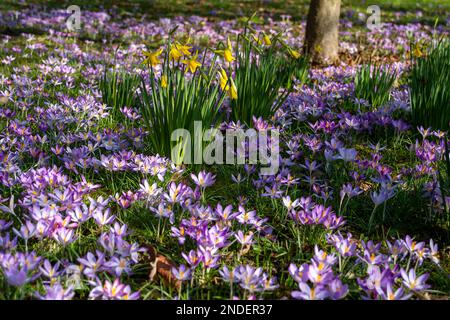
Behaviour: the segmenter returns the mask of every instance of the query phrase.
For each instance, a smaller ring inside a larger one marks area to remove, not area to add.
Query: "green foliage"
[[[410,78],[410,92],[412,116],[414,123],[418,126],[431,127],[436,130],[448,131],[450,119],[450,41],[444,40],[438,43],[435,47],[431,49],[428,55],[413,58],[413,66]]]
[[[371,61],[369,64],[362,66],[357,72],[355,76],[355,96],[359,99],[363,99],[369,102],[372,106],[374,108],[380,107],[389,101],[391,89],[393,86],[397,77],[397,73],[391,68],[387,68],[381,65],[379,66],[373,65]]]
[[[247,29],[237,37],[236,54],[237,58],[234,65],[235,71],[235,80],[238,93],[238,99],[231,101],[232,113],[232,118],[235,122],[239,120],[250,126],[252,123],[252,117],[263,117],[265,120],[271,118],[287,98],[292,88],[292,79],[294,75],[301,83],[305,83],[308,72],[308,65],[306,57],[287,57],[280,53],[280,43],[283,45],[277,36],[271,39],[271,45],[258,45],[257,41],[249,39]]]
[[[416,49],[410,79],[410,95],[412,115],[413,121],[416,126],[430,127],[436,130],[450,131],[450,41],[446,40],[441,40],[429,50],[429,54],[423,55],[421,51]],[[445,199],[450,193],[450,158],[448,145],[445,143],[444,164],[438,168],[438,177],[442,198]],[[446,221],[448,227],[450,224],[450,208],[446,205]]]
[[[213,61],[209,70],[197,69],[192,76],[187,76],[179,67],[169,68],[168,57],[166,52],[166,58],[163,65],[164,75],[168,85],[161,86],[161,78],[157,79],[153,69],[150,69],[150,91],[146,87],[143,80],[140,88],[142,92],[141,107],[144,122],[150,132],[149,138],[152,149],[161,155],[171,157],[174,162],[179,163],[186,159],[192,163],[192,159],[185,158],[188,148],[193,152],[193,147],[201,145],[194,145],[195,140],[201,142],[204,132],[217,124],[220,117],[219,111],[225,97],[225,92],[220,90],[220,86],[214,79],[217,70]],[[186,129],[190,134],[191,139],[179,137],[175,141],[171,141],[171,134],[178,129]],[[201,121],[203,127],[200,132],[194,130],[195,121]],[[177,151],[173,155],[172,151]]]
[[[102,100],[107,106],[111,108],[110,115],[111,113],[111,119],[115,121],[122,121],[124,118],[119,108],[128,107],[135,107],[138,101],[136,91],[140,83],[140,78],[139,76],[124,72],[112,71],[114,72],[105,72],[99,83],[99,87],[102,94]]]

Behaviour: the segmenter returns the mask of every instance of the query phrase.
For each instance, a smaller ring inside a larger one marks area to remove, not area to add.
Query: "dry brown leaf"
[[[149,245],[146,246],[147,250],[148,259],[151,269],[149,275],[149,279],[152,281],[162,281],[166,285],[174,287],[177,289],[179,289],[182,283],[174,277],[171,270],[175,265],[171,260],[163,255],[159,254],[153,246]]]

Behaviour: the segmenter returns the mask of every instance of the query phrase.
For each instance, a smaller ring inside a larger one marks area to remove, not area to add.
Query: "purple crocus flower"
[[[7,230],[13,223],[12,221],[8,222],[4,220],[0,219],[0,232]]]
[[[21,268],[17,266],[15,266],[3,271],[6,279],[9,285],[18,287],[22,286],[32,280],[28,277],[26,269]]]
[[[239,213],[236,217],[236,219],[239,223],[244,224],[252,224],[255,222],[256,216],[256,211],[246,211],[244,207],[240,205],[238,209]]]
[[[224,281],[229,282],[238,282],[239,280],[235,275],[235,271],[233,270],[229,270],[227,266],[225,265],[220,271],[219,269],[219,273]]]
[[[25,240],[27,240],[34,236],[34,235],[36,231],[36,225],[31,222],[32,221],[26,220],[25,224],[21,226],[20,231],[14,228],[13,229],[14,233]]]
[[[131,272],[131,268],[130,268],[128,259],[121,257],[113,256],[109,262],[104,263],[104,267],[109,269],[113,272],[110,272],[114,274],[118,277],[119,277],[124,273],[128,274]]]
[[[44,276],[50,279],[52,279],[59,276],[62,272],[63,271],[58,271],[59,267],[60,267],[60,263],[58,261],[53,267],[50,262],[46,259],[43,264],[43,265],[39,267],[39,269]]]
[[[309,268],[309,264],[305,263],[298,267],[294,264],[292,262],[289,266],[288,270],[293,279],[298,283],[305,282],[309,281],[308,280]]]
[[[328,297],[328,291],[325,286],[310,287],[310,286],[305,283],[301,282],[299,285],[300,291],[295,291],[291,292],[291,294],[294,299],[309,300],[322,300]]]
[[[99,226],[103,226],[109,224],[110,224],[115,220],[115,216],[110,214],[110,208],[108,208],[104,211],[98,210],[93,214],[93,217],[96,222]]]
[[[395,195],[395,191],[392,189],[381,188],[379,192],[377,192],[375,191],[371,193],[371,198],[376,207],[377,206],[378,206],[390,199]]]
[[[357,152],[355,149],[349,148],[351,149],[344,148],[340,148],[338,149],[339,155],[339,159],[341,159],[345,162],[351,162],[355,160],[356,158]]]
[[[412,238],[408,235],[407,235],[404,241],[404,244],[405,246],[411,253],[422,249],[425,247],[425,243],[423,242],[419,242],[419,243]]]
[[[348,286],[342,283],[342,282],[339,278],[335,278],[335,279],[329,282],[328,287],[329,294],[331,299],[335,300],[339,300],[344,298],[348,293]]]
[[[177,280],[184,281],[191,279],[192,274],[192,270],[184,265],[185,264],[181,264],[178,268],[173,267],[171,270],[172,273]]]
[[[193,174],[191,174],[191,177],[196,185],[202,188],[205,188],[210,186],[214,184],[215,182],[215,175],[208,173],[204,171],[201,171],[197,176]]]
[[[62,285],[58,283],[57,283],[50,286],[45,286],[45,291],[47,292],[43,295],[42,296],[39,292],[35,294],[38,299],[43,300],[71,300],[75,294],[73,291],[73,287],[71,286],[70,286],[66,289],[64,289]]]
[[[117,277],[112,283],[107,280],[103,284],[97,281],[97,286],[93,288],[88,296],[92,299],[115,300],[135,300],[139,298],[139,292],[132,293],[130,287],[124,284],[120,283],[120,281]]]
[[[241,245],[249,245],[253,244],[253,239],[252,241],[253,236],[253,232],[248,232],[250,233],[244,234],[240,229],[234,236]]]
[[[392,288],[392,284],[388,283],[386,287],[386,290],[379,290],[381,294],[380,295],[382,299],[387,300],[407,300],[412,296],[411,294],[405,295],[404,294],[404,290],[403,288],[399,288],[394,292]]]
[[[439,264],[440,262],[439,256],[438,245],[434,243],[432,239],[430,239],[430,248],[429,257],[434,263]]]
[[[54,237],[58,242],[64,246],[65,246],[71,243],[76,240],[73,229],[62,228],[58,228],[60,229],[57,229],[54,235]]]
[[[425,283],[429,276],[430,275],[426,273],[418,277],[417,277],[414,269],[412,268],[411,268],[408,273],[405,269],[402,268],[400,272],[401,275],[403,280],[403,284],[408,288],[413,291],[423,291],[429,288],[429,285],[425,284]]]
[[[97,258],[92,252],[88,252],[85,258],[80,258],[79,257],[78,262],[84,266],[85,266],[83,273],[89,277],[94,278],[96,278],[96,273],[103,270],[103,267],[105,259],[105,255],[101,252],[97,250],[96,252]]]

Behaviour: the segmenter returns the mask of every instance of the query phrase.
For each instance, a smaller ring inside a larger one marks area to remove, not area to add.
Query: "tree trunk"
[[[305,47],[305,53],[308,54],[315,63],[333,63],[337,62],[339,58],[338,55],[338,32],[341,0],[311,0],[307,21],[305,40],[304,49]]]

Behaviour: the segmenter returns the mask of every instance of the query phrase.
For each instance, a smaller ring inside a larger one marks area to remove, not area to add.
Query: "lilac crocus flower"
[[[398,259],[396,258],[400,257],[400,259],[404,257],[406,252],[406,248],[404,246],[402,241],[400,240],[395,240],[392,244],[390,241],[386,240],[386,244],[387,244],[389,250],[390,256],[393,259]]]
[[[114,258],[113,256],[109,262],[104,263],[104,267],[110,269],[112,274],[113,273],[118,277],[122,275],[122,273],[130,274],[131,270],[131,269],[129,265],[129,261],[126,259],[127,258],[114,256]]]
[[[60,229],[57,229],[54,235],[54,237],[58,242],[64,246],[65,246],[71,243],[76,240],[73,229],[62,228],[58,228]]]
[[[344,298],[348,293],[348,286],[342,283],[342,282],[339,278],[335,278],[335,279],[329,282],[328,287],[330,298],[334,300],[339,300]]]
[[[201,259],[205,268],[215,268],[218,266],[218,262],[220,258],[220,256],[209,250],[205,249],[200,251],[202,251],[202,254]]]
[[[349,182],[348,184],[344,184],[340,192],[340,198],[342,199],[347,195],[349,199],[350,199],[362,193],[364,191],[357,187],[353,188],[353,187]]]
[[[231,270],[230,271],[226,265],[220,270],[219,269],[219,273],[224,281],[229,282],[237,282],[240,280],[235,276],[235,272],[233,269]]]
[[[287,196],[282,198],[283,205],[289,210],[295,209],[299,204],[299,200],[297,199],[296,198],[293,202],[290,197],[291,196]]]
[[[421,250],[425,247],[425,243],[423,242],[419,242],[419,243],[412,238],[408,235],[407,235],[404,241],[404,244],[408,251],[413,252],[420,250]]]
[[[439,256],[438,245],[434,243],[432,239],[430,239],[430,248],[429,257],[435,264],[439,264],[440,262]]]
[[[377,206],[378,206],[390,199],[395,195],[395,191],[393,189],[389,189],[383,188],[378,192],[375,191],[371,193],[371,198],[376,207]]]
[[[255,268],[249,265],[241,266],[235,269],[235,275],[241,287],[253,293],[254,292],[263,291],[262,286],[263,285],[262,280],[263,271],[262,268]]]
[[[244,234],[240,229],[234,236],[241,245],[249,245],[253,244],[253,239],[252,241],[253,236],[253,232],[249,232],[248,234]]]
[[[379,290],[381,294],[381,298],[385,300],[407,300],[412,296],[411,294],[405,295],[404,294],[404,289],[402,288],[398,288],[395,292],[392,288],[392,284],[388,283],[386,287],[386,290]]]
[[[0,232],[7,230],[13,223],[12,221],[8,222],[4,220],[0,219]]]
[[[183,252],[181,254],[183,257],[191,267],[194,267],[198,265],[201,261],[197,252],[198,251],[192,250],[187,254]]]
[[[50,279],[52,279],[59,276],[60,275],[62,271],[58,271],[59,267],[60,267],[60,263],[58,261],[53,267],[50,262],[46,259],[43,264],[43,265],[39,267],[39,269],[44,276]]]
[[[110,224],[115,220],[115,216],[110,214],[110,208],[108,208],[104,211],[98,210],[93,214],[93,217],[96,222],[99,226],[103,226],[109,224]]]
[[[429,285],[425,284],[425,283],[429,276],[430,275],[426,273],[418,277],[417,277],[414,269],[412,268],[411,268],[408,273],[405,269],[402,268],[400,272],[401,275],[403,280],[403,284],[408,288],[413,291],[423,291],[429,288]]]
[[[31,280],[27,273],[26,269],[21,268],[17,266],[15,266],[3,271],[5,277],[9,285],[13,286],[20,287],[27,283]]]
[[[26,220],[25,224],[21,226],[20,231],[14,228],[13,229],[14,233],[25,240],[27,240],[33,237],[36,231],[36,225],[31,222],[32,221]]]
[[[37,292],[35,295],[38,299],[43,300],[71,300],[75,294],[73,291],[73,287],[71,286],[70,286],[66,289],[64,289],[62,285],[58,283],[57,283],[50,286],[45,286],[46,293],[43,295]]]
[[[341,159],[345,162],[351,162],[355,160],[356,158],[357,152],[355,149],[351,148],[350,149],[344,148],[340,148],[338,149],[339,155],[339,159]]]
[[[288,270],[291,276],[297,283],[306,282],[308,281],[309,268],[309,264],[305,263],[298,267],[294,264],[292,262],[289,266]]]
[[[221,219],[225,221],[228,221],[233,219],[239,214],[237,213],[233,213],[233,206],[231,205],[227,205],[224,209],[220,203],[216,205],[215,214]]]
[[[191,174],[191,177],[195,184],[200,187],[203,188],[209,187],[215,183],[215,175],[208,173],[204,171],[201,171],[197,176],[193,174]]]
[[[238,211],[239,209],[239,213],[236,217],[236,219],[239,223],[244,224],[252,224],[255,222],[256,216],[256,211],[247,211],[243,206],[239,206]]]
[[[103,270],[103,268],[105,257],[104,253],[98,251],[96,252],[97,258],[92,252],[88,252],[85,258],[80,258],[79,257],[78,262],[84,266],[85,266],[83,273],[89,277],[94,278],[96,278],[96,273]]]
[[[178,268],[173,267],[171,270],[172,273],[177,280],[184,281],[191,279],[192,274],[192,270],[184,265],[185,264],[181,264]]]
[[[291,294],[294,299],[309,300],[322,300],[328,297],[328,290],[323,286],[311,287],[309,286],[305,283],[301,282],[299,285],[300,291],[295,291],[291,292]]]
[[[119,282],[121,281],[117,278],[111,283],[110,281],[106,280],[104,284],[98,282],[96,287],[92,290],[89,295],[90,299],[116,300],[134,300],[139,298],[139,292],[131,293],[131,288]]]

